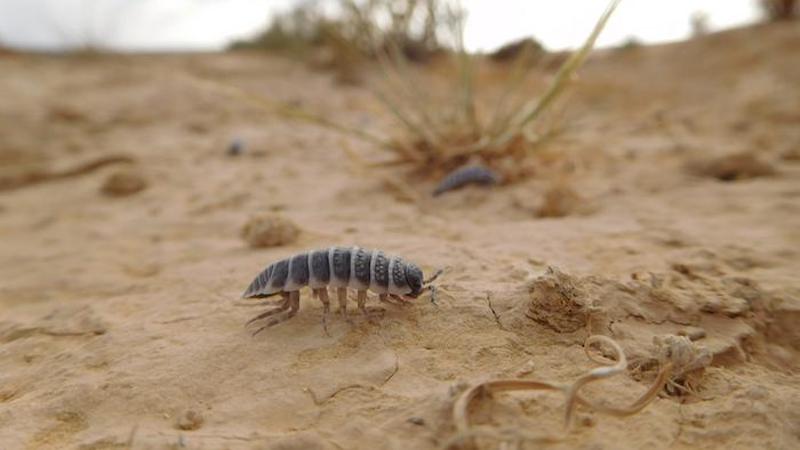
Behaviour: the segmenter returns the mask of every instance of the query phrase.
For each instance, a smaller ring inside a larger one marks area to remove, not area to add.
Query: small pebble
[[[729,182],[773,175],[777,173],[776,169],[769,163],[752,154],[741,152],[715,158],[690,162],[688,165],[688,170],[696,175],[715,178],[721,181]]]
[[[261,248],[285,245],[296,241],[300,232],[299,227],[289,220],[281,216],[272,214],[267,214],[253,217],[246,223],[241,232],[242,238],[253,248]]]
[[[193,410],[188,410],[181,414],[178,419],[176,425],[178,429],[189,431],[198,429],[204,424],[204,419],[200,413]]]
[[[541,204],[536,211],[537,217],[550,218],[555,218],[568,216],[579,211],[583,206],[584,199],[574,191],[571,187],[564,185],[556,185],[546,191]]]
[[[677,335],[688,337],[692,341],[696,341],[706,337],[706,332],[703,328],[697,327],[687,327],[678,331]]]
[[[122,170],[112,173],[105,181],[101,188],[101,192],[107,196],[118,197],[130,196],[143,190],[147,187],[147,181],[140,172],[130,169],[126,170]]]
[[[585,427],[593,427],[596,423],[595,419],[591,416],[589,415],[583,415],[585,416],[580,416],[578,420],[581,425]]]
[[[800,141],[796,147],[788,149],[781,154],[781,158],[786,161],[796,162],[800,160]]]
[[[234,138],[230,143],[227,150],[227,156],[238,156],[244,153],[245,149],[245,144],[243,140],[239,138]]]
[[[407,421],[412,424],[416,425],[421,426],[425,425],[425,421],[424,419],[420,417],[414,416],[415,417],[410,417]]]
[[[529,375],[534,372],[535,368],[535,363],[531,360],[530,360],[521,367],[516,373],[516,377],[521,377]]]

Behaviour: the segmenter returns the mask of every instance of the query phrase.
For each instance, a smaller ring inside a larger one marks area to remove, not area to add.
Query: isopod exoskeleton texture
[[[370,250],[357,247],[332,247],[327,249],[313,250],[295,255],[270,264],[253,280],[242,296],[244,298],[261,298],[279,295],[283,298],[277,306],[251,319],[247,324],[266,318],[263,326],[253,334],[294,317],[299,309],[300,289],[307,286],[311,288],[314,296],[320,299],[323,305],[323,324],[327,330],[327,317],[330,310],[328,287],[335,288],[341,313],[346,316],[347,304],[347,289],[356,290],[359,310],[366,315],[367,290],[377,293],[381,301],[388,302],[392,299],[401,302],[416,298],[426,290],[432,290],[433,302],[435,289],[430,283],[439,275],[440,271],[428,280],[423,280],[423,272],[418,266],[399,257],[388,255],[379,250]]]
[[[489,186],[497,184],[501,181],[501,177],[489,168],[482,165],[468,165],[456,169],[444,177],[431,194],[435,197],[449,191],[455,190],[470,184]]]

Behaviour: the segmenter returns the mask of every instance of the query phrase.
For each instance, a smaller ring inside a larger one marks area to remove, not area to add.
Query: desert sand
[[[609,335],[622,345],[631,362],[627,373],[586,387],[586,395],[615,405],[629,402],[649,387],[656,365],[654,337],[687,334],[714,359],[687,384],[669,388],[637,415],[620,418],[579,407],[572,429],[563,431],[563,398],[555,393],[503,393],[475,405],[470,420],[491,427],[512,427],[558,438],[549,444],[522,442],[521,448],[652,449],[800,448],[800,37],[796,22],[729,31],[675,44],[601,51],[589,60],[570,96],[562,131],[529,159],[534,172],[524,180],[487,189],[474,186],[430,199],[435,180],[402,178],[418,198],[412,200],[387,186],[385,174],[356,167],[343,149],[371,158],[377,152],[367,144],[305,123],[289,121],[185,78],[193,76],[237,87],[272,102],[299,105],[380,134],[392,129],[391,121],[364,88],[338,85],[330,75],[299,63],[255,53],[142,56],[0,56],[0,449],[429,449],[440,448],[455,432],[450,409],[464,387],[492,378],[521,377],[567,383],[595,365],[584,355],[583,342],[591,334]],[[243,323],[261,310],[238,298],[256,274],[271,262],[304,250],[335,245],[375,247],[417,262],[427,274],[444,267],[437,306],[423,296],[410,307],[387,307],[373,318],[332,316],[327,337],[321,325],[322,305],[304,290],[299,315],[254,337]],[[274,247],[251,249],[240,235],[250,217],[277,214],[300,227],[296,241]],[[234,137],[246,144],[240,156],[226,154]],[[481,448],[498,448],[500,441],[480,440]]]

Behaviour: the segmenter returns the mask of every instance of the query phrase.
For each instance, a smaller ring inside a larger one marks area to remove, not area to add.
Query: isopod
[[[435,288],[431,283],[441,274],[441,270],[429,279],[424,280],[422,271],[418,266],[399,257],[388,255],[379,250],[370,250],[357,247],[332,247],[327,249],[311,250],[270,264],[255,278],[243,294],[241,298],[262,298],[280,294],[282,300],[277,306],[251,319],[246,325],[262,319],[269,319],[253,334],[294,317],[299,309],[300,289],[306,286],[310,287],[315,297],[319,298],[323,305],[323,325],[327,331],[327,319],[330,309],[328,286],[336,289],[340,313],[346,316],[347,306],[347,288],[357,291],[357,302],[359,310],[366,315],[367,290],[377,293],[381,301],[386,302],[390,299],[401,302],[416,298],[427,290],[431,290],[431,301],[435,303]]]
[[[437,196],[449,191],[457,189],[469,184],[475,184],[487,186],[499,183],[501,180],[500,176],[487,167],[480,165],[467,165],[459,168],[451,172],[441,181],[435,189],[432,195]]]
[[[227,156],[238,156],[245,152],[245,143],[242,139],[238,138],[233,138],[230,143],[227,150]]]

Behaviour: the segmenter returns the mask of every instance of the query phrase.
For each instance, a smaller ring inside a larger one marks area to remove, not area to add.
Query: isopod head
[[[406,271],[406,278],[411,291],[408,296],[416,298],[422,293],[423,283],[423,273],[421,269],[415,265],[407,262]]]

